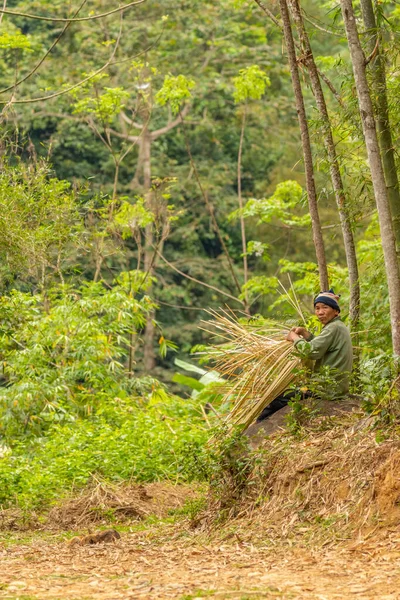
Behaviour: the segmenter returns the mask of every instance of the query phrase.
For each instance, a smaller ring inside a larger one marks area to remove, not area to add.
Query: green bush
[[[53,288],[45,293],[33,295],[13,290],[11,294],[0,298],[0,307],[2,318],[0,329],[0,355],[2,359],[3,377],[0,389],[0,437],[7,442],[30,433],[41,435],[52,423],[68,421],[94,413],[103,402],[118,396],[131,395],[137,385],[137,380],[130,378],[127,372],[126,364],[132,333],[136,338],[138,330],[144,327],[149,312],[154,308],[154,304],[144,292],[149,282],[144,283],[144,276],[141,272],[120,273],[110,290],[101,283],[87,283],[78,288],[65,285]],[[160,385],[153,380],[152,385]]]
[[[33,438],[19,443],[0,458],[0,505],[5,506],[17,505],[25,509],[44,508],[73,490],[80,490],[95,476],[112,482],[171,480],[178,482],[204,479],[208,473],[208,458],[204,446],[209,433],[205,428],[199,408],[194,401],[167,396],[163,391],[152,395],[146,407],[138,401],[116,399],[112,402],[105,403],[93,418],[80,419],[73,423],[52,425],[45,438]]]

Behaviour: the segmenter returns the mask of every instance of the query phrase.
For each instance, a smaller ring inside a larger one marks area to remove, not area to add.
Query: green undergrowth
[[[195,401],[161,394],[154,397],[145,405],[143,401],[128,399],[115,399],[109,402],[91,418],[81,419],[62,425],[53,425],[43,437],[31,437],[7,448],[0,460],[0,505],[4,508],[15,506],[24,510],[42,510],[74,492],[82,489],[96,477],[106,482],[148,482],[169,480],[177,483],[205,480],[208,473],[208,460],[205,443],[209,435],[199,408]]]

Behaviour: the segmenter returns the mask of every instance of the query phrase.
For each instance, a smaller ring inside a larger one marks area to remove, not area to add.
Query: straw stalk
[[[291,342],[286,341],[284,327],[278,324],[265,325],[258,327],[238,322],[235,317],[225,311],[221,313],[210,311],[214,318],[213,322],[207,320],[205,329],[210,332],[210,325],[218,337],[224,340],[222,344],[214,345],[209,355],[215,359],[214,368],[228,380],[223,388],[224,400],[229,400],[234,402],[232,409],[226,418],[226,422],[230,428],[236,425],[248,426],[255,420],[262,410],[294,382],[297,370],[301,364],[301,360],[293,352],[293,346]]]

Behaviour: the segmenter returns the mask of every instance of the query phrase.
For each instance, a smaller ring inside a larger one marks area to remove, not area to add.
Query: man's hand
[[[296,327],[291,330],[292,331],[293,331],[298,335],[306,340],[309,340],[311,336],[311,333],[304,327]]]
[[[287,342],[288,341],[295,342],[300,339],[304,339],[307,340],[309,339],[311,335],[309,331],[306,328],[302,327],[293,327],[289,332],[286,337]]]
[[[289,331],[286,337],[286,340],[289,341],[294,342],[302,338],[295,332],[296,327],[295,329],[294,327],[291,331]]]

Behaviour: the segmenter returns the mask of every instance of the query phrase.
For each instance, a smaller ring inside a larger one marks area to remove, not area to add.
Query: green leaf
[[[169,103],[174,114],[178,113],[183,102],[191,98],[191,90],[195,85],[195,81],[182,75],[174,76],[169,74],[165,77],[163,86],[157,93],[155,97],[156,102],[160,105],[163,106]]]
[[[7,33],[9,32],[4,32],[0,37],[0,49],[21,49],[31,51],[31,45],[30,41],[27,36],[19,32],[12,34]]]
[[[193,390],[200,391],[204,389],[205,385],[199,381],[194,378],[177,373],[172,377],[172,381],[189,387]]]
[[[174,359],[174,364],[179,367],[187,371],[197,373],[201,375],[205,375],[208,371],[197,366],[177,358]]]
[[[235,90],[233,96],[236,103],[245,102],[250,99],[259,100],[265,92],[266,87],[271,85],[270,79],[265,72],[256,65],[251,66],[240,70],[239,75],[233,79]]]

